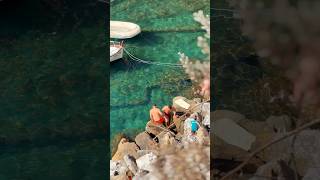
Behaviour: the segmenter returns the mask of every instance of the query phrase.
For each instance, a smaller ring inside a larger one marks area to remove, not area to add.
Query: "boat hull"
[[[123,56],[123,48],[119,48],[119,50],[115,53],[112,55],[110,55],[110,62],[111,62],[121,59]]]

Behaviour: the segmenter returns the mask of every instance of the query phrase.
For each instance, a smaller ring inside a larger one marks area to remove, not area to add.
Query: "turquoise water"
[[[183,52],[191,58],[203,58],[203,55],[197,46],[196,41],[197,37],[204,34],[198,23],[193,20],[192,13],[202,9],[208,14],[209,10],[209,1],[205,0],[196,1],[184,0],[171,1],[169,0],[160,1],[150,0],[124,0],[111,2],[111,20],[128,21],[141,25],[142,33],[131,39],[125,40],[126,49],[132,54],[142,59],[150,61],[168,63],[179,63],[179,59],[178,52]],[[146,123],[149,119],[149,109],[155,102],[159,107],[172,103],[172,98],[178,95],[190,95],[191,84],[188,80],[187,76],[181,68],[176,68],[153,65],[142,64],[131,60],[127,55],[122,60],[111,63],[110,80],[110,102],[111,108],[110,115],[111,137],[121,132],[133,137],[138,132],[144,129]]]

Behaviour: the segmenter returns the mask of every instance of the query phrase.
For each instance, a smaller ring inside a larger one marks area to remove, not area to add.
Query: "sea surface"
[[[200,28],[200,24],[193,20],[192,13],[202,10],[207,14],[209,14],[210,5],[208,0],[178,0],[174,1],[170,0],[157,1],[153,0],[118,0],[110,3],[111,9],[111,20],[134,22],[142,28],[142,33],[135,37],[124,41],[127,51],[139,58],[147,61],[178,64],[179,60],[178,52],[183,52],[192,59],[201,59],[204,57],[197,45],[197,37],[203,35],[204,31]],[[191,90],[191,83],[182,68],[170,67],[158,65],[153,65],[136,62],[124,54],[124,58],[110,64],[110,103],[111,109],[110,114],[111,138],[120,133],[122,133],[132,138],[139,132],[145,128],[145,125],[149,119],[149,110],[154,103],[161,107],[165,105],[172,104],[172,98],[179,95],[190,96]]]
[[[104,4],[99,2],[77,1],[32,1],[2,0],[0,6],[0,108],[0,180],[68,180],[75,179],[80,180],[105,179],[107,175],[106,167],[108,163],[105,137],[107,110],[107,73],[106,50],[104,18],[106,14]]]

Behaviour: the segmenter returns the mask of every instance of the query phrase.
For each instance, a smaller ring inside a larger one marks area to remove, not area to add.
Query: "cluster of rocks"
[[[146,125],[145,131],[138,134],[135,138],[133,142],[129,142],[126,138],[121,139],[116,152],[110,161],[110,177],[114,180],[123,180],[132,179],[147,180],[152,179],[156,180],[173,179],[210,179],[210,138],[208,130],[211,122],[206,120],[210,118],[210,108],[209,103],[202,103],[199,99],[189,100],[183,97],[177,97],[172,101],[174,101],[178,98],[182,98],[194,108],[184,109],[173,103],[173,106],[180,112],[198,113],[200,119],[199,121],[200,127],[194,135],[196,140],[192,141],[187,137],[185,119],[187,119],[182,116],[173,120],[176,126],[167,130],[164,126],[160,128],[150,121]]]
[[[214,142],[211,154],[216,165],[212,167],[213,176],[217,178],[222,177],[229,171],[247,159],[251,152],[273,140],[277,139],[294,129],[294,122],[288,115],[271,116],[265,120],[259,121],[248,119],[243,115],[236,112],[225,110],[217,110],[212,113],[214,130],[211,136]],[[259,153],[244,166],[240,174],[235,174],[233,178],[238,179],[261,180],[271,177],[278,179],[295,179],[295,177],[305,180],[312,180],[308,177],[319,177],[318,175],[320,164],[320,138],[320,131],[313,129],[307,129],[294,136],[290,137],[270,146]],[[245,131],[245,133],[240,130],[230,131],[226,131],[234,124],[228,123],[221,123],[222,121],[227,122],[232,121]],[[240,142],[249,142],[249,148],[247,149],[246,143],[238,143]],[[219,134],[219,128],[224,130],[224,133]],[[234,138],[236,142],[230,140],[230,137]],[[252,142],[250,139],[251,136],[254,137]],[[221,124],[226,126],[222,128]],[[250,136],[247,136],[247,132]]]

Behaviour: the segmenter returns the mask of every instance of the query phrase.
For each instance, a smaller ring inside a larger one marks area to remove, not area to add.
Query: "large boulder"
[[[136,144],[141,148],[139,149],[146,150],[153,150],[157,148],[157,145],[150,136],[150,135],[145,132],[143,132],[139,134],[135,137],[135,140]]]
[[[275,133],[274,133],[272,128],[265,122],[256,121],[250,120],[243,118],[244,116],[234,113],[232,113],[233,115],[233,119],[236,119],[237,123],[237,124],[256,137],[255,141],[251,144],[251,151],[253,151],[259,147],[269,142],[274,137]],[[243,161],[249,154],[247,151],[241,148],[227,143],[217,136],[210,137],[215,141],[212,142],[214,142],[213,146],[215,147],[213,152],[213,157],[217,158],[226,159],[231,159],[231,158],[237,161]],[[251,163],[259,165],[261,165],[261,160],[256,159],[252,159]],[[265,153],[261,153],[260,152],[259,157],[263,159],[266,159],[266,155]],[[213,136],[214,133],[210,133]],[[228,133],[228,131],[225,132]]]
[[[123,160],[123,157],[128,154],[136,158],[138,157],[137,149],[138,150],[139,150],[138,146],[133,142],[128,142],[128,140],[124,138],[123,137],[118,145],[118,148],[116,152],[112,158],[112,160]]]

